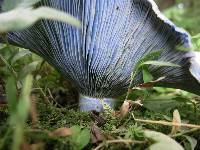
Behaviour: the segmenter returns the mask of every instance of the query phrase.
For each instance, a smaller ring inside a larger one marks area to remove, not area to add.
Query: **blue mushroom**
[[[80,102],[85,104],[80,108],[83,110],[90,110],[94,108],[101,111],[102,107],[97,99],[103,99],[112,105],[112,99],[126,92],[131,80],[131,74],[137,63],[146,55],[158,50],[163,50],[158,59],[160,61],[166,61],[180,65],[180,67],[170,67],[149,66],[149,70],[155,79],[164,76],[166,77],[157,83],[156,86],[169,87],[181,89],[200,95],[200,54],[193,52],[184,52],[177,49],[181,46],[190,49],[191,44],[188,33],[174,25],[174,24],[161,14],[153,0],[42,0],[39,5],[52,7],[63,11],[69,13],[81,21],[81,28],[77,28],[61,22],[49,20],[43,20],[39,21],[34,25],[22,31],[8,33],[8,41],[12,44],[29,49],[42,57],[58,70],[75,85],[80,93]],[[135,86],[143,83],[142,75],[140,71],[134,79],[131,86]]]

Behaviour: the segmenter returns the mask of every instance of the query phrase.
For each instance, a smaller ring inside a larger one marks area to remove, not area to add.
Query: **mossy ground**
[[[69,128],[75,125],[81,126],[79,128],[87,129],[91,131],[94,120],[91,116],[91,112],[80,112],[78,109],[60,108],[51,103],[47,104],[41,99],[39,98],[36,104],[37,115],[38,114],[36,123],[31,122],[31,117],[29,117],[25,130],[24,139],[24,145],[29,145],[25,148],[32,146],[30,148],[54,150],[57,149],[61,150],[68,149],[77,149],[76,144],[71,140],[70,136],[63,137],[49,136],[49,133],[59,128],[63,128],[64,127]],[[144,143],[131,145],[132,144],[116,143],[110,144],[104,147],[106,149],[143,149],[148,147],[150,143],[146,141],[146,140],[143,134],[144,129],[152,130],[168,134],[171,132],[171,126],[167,126],[156,124],[136,122],[131,114],[134,114],[135,118],[138,118],[148,120],[160,120],[171,121],[173,109],[169,111],[165,112],[160,112],[150,111],[144,107],[140,107],[131,110],[126,117],[121,120],[117,117],[103,113],[100,115],[107,120],[104,125],[100,126],[100,130],[105,136],[104,140],[123,139],[132,139],[138,141],[144,141]],[[9,116],[7,107],[1,107],[0,112],[1,119],[0,122],[0,143],[2,149],[10,149],[13,140],[12,129],[9,128],[8,121]],[[183,122],[194,124],[200,124],[200,109],[197,106],[186,103],[179,106],[175,108],[179,110]],[[184,146],[188,143],[183,137],[183,135],[187,135],[191,137],[196,139],[200,138],[200,130],[192,131],[195,129],[182,128],[181,131],[175,134],[175,138],[178,142]],[[90,142],[83,149],[92,149],[98,146],[102,141],[93,143],[90,136]],[[186,130],[188,133],[184,133]],[[194,107],[197,107],[195,110]]]

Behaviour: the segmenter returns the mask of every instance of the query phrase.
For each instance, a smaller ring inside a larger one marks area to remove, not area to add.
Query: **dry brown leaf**
[[[30,148],[31,146],[31,150],[44,150],[44,145],[46,145],[42,142],[37,143],[31,144]]]
[[[38,121],[38,115],[36,107],[36,98],[34,94],[32,94],[31,97],[31,102],[30,115],[33,125],[36,125]]]
[[[20,150],[32,150],[30,146],[25,139],[21,144],[20,146]]]
[[[101,141],[103,141],[104,137],[104,136],[100,128],[94,124],[92,124],[91,129],[91,137],[92,143],[97,143]]]
[[[178,110],[174,110],[173,114],[173,118],[172,123],[176,124],[180,124],[180,125],[175,125],[172,127],[171,134],[174,135],[175,134],[180,130],[181,120],[181,118]]]
[[[138,99],[134,101],[130,101],[132,106],[132,107],[137,108],[138,107],[142,107],[143,105],[141,100],[139,99]]]
[[[130,112],[133,107],[135,109],[144,105],[142,104],[140,99],[138,99],[134,101],[130,100],[125,100],[120,109],[120,111],[115,111],[115,112],[114,116],[118,117],[122,119],[127,116],[129,112]]]
[[[100,113],[96,111],[95,112],[94,110],[90,112],[90,114],[91,118],[95,121],[96,125],[100,127],[101,126],[105,124],[106,122],[106,121],[101,115],[100,117]]]
[[[72,135],[72,129],[63,127],[64,128],[59,128],[50,133],[49,135],[52,136],[64,137],[67,136]]]
[[[161,77],[155,80],[144,83],[140,84],[139,87],[144,88],[150,88],[155,86],[155,84],[165,79],[167,77]]]

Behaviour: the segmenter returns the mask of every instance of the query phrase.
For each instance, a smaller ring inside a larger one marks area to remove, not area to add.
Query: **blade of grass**
[[[28,116],[29,111],[31,103],[30,98],[30,94],[32,85],[32,81],[33,79],[31,75],[27,75],[24,80],[23,85],[22,92],[20,96],[18,105],[17,106],[16,115],[13,114],[12,118],[11,118],[13,122],[11,123],[14,123],[15,127],[13,138],[12,150],[19,150],[20,148],[20,144],[21,144],[23,140],[23,136],[25,124],[26,120]]]
[[[8,78],[6,85],[6,97],[8,102],[9,108],[8,106],[9,110],[10,115],[13,115],[11,114],[16,112],[17,100],[17,91],[15,78],[12,76]]]

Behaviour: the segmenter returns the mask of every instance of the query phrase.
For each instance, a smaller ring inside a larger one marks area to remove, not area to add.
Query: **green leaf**
[[[157,58],[161,55],[162,51],[163,50],[158,50],[153,52],[152,52],[146,55],[141,59],[140,60],[138,63],[138,67],[142,65],[140,64],[142,64],[147,61],[152,60],[159,59]]]
[[[39,7],[41,8],[34,9],[30,8],[22,9],[15,9],[11,11],[0,14],[0,32],[16,31],[24,29],[29,27],[38,21],[42,19],[47,19],[59,21],[67,23],[78,27],[80,26],[80,22],[72,16],[64,12],[47,7]]]
[[[161,50],[159,51],[155,51],[150,53],[146,55],[137,62],[136,67],[135,65],[133,72],[132,70],[131,79],[130,86],[131,86],[134,79],[136,75],[139,71],[139,70],[142,66],[143,63],[149,60],[153,60],[156,59],[161,55],[162,51]]]
[[[25,123],[29,113],[31,103],[30,96],[32,84],[33,79],[31,75],[28,75],[24,78],[22,91],[19,98],[19,102],[17,106],[17,109],[16,114],[13,114],[11,120],[11,125],[15,125],[15,128],[13,138],[12,150],[18,150],[20,149],[20,145],[23,139],[23,138]]]
[[[197,140],[194,138],[190,136],[184,135],[183,134],[184,139],[185,137],[186,139],[189,143],[189,150],[194,150],[197,144]]]
[[[18,60],[28,55],[31,55],[31,52],[28,50],[22,50],[18,52],[11,60],[11,64],[13,64]]]
[[[16,82],[15,78],[12,76],[10,77],[9,77],[6,83],[6,96],[8,101],[9,109],[10,114],[15,113],[17,104],[17,95]]]
[[[73,134],[72,133],[72,138],[75,138],[74,141],[76,138],[76,137],[81,131],[80,126],[76,125],[71,127]]]
[[[191,51],[191,47],[189,48],[188,48],[183,45],[178,45],[174,48],[178,51],[183,51],[184,52]]]
[[[21,94],[19,98],[19,102],[17,108],[17,114],[21,121],[25,122],[26,119],[28,115],[28,113],[30,106],[31,102],[30,99],[30,95],[32,84],[33,77],[31,75],[27,75],[24,79],[23,81],[23,85]]]
[[[184,150],[183,147],[174,140],[168,136],[162,133],[153,131],[146,131],[148,130],[144,131],[144,133],[145,137],[153,141],[153,144],[147,149],[152,150]]]
[[[199,39],[200,37],[200,32],[199,34],[192,36],[191,39]]]
[[[11,74],[15,77],[17,77],[17,74],[13,68],[9,63],[4,57],[4,55],[3,57],[0,53],[0,61],[1,59],[6,66]]]
[[[146,83],[153,80],[153,77],[146,67],[143,67],[142,72],[143,70],[143,79],[144,83]]]
[[[39,61],[36,61],[32,62],[24,67],[20,72],[19,75],[19,79],[21,79],[25,77],[27,75],[31,73],[36,70],[37,66],[39,63]]]
[[[90,131],[87,129],[83,129],[77,139],[77,142],[79,142],[79,148],[82,149],[90,142]]]
[[[40,20],[41,19],[47,19],[59,21],[67,23],[71,25],[73,25],[77,27],[80,27],[81,25],[80,21],[79,21],[71,15],[66,13],[52,8],[45,7],[41,7],[39,8],[35,10],[34,9],[34,14],[38,16]]]
[[[18,7],[25,8],[30,7],[35,4],[39,2],[40,1],[42,0],[4,0],[2,6],[3,11],[7,11],[11,10],[15,8],[20,8]]]
[[[19,3],[21,3],[22,0],[4,0],[2,4],[2,10],[5,11],[11,10],[15,8]]]
[[[172,96],[167,96],[167,98],[164,94],[164,96],[155,96],[147,97],[143,102],[143,106],[149,110],[156,112],[167,112],[177,107],[178,106],[182,105],[182,102],[181,102],[177,100]]]
[[[162,51],[156,51],[152,52],[146,55],[142,58],[139,60],[134,69],[133,72],[137,72],[137,71],[141,66],[141,64],[149,60],[153,60],[158,58],[161,54]]]
[[[17,9],[18,7],[22,8],[26,8],[34,5],[40,1],[42,0],[22,0],[21,1],[19,4],[18,2]]]
[[[73,126],[72,128],[71,126],[72,132],[72,134],[71,139],[74,144],[75,142],[75,149],[82,149],[89,143],[90,139],[90,131],[87,129],[86,129],[80,130],[82,129],[78,126]]]
[[[27,9],[17,9],[7,12],[0,14],[0,32],[16,31],[21,30],[28,27],[32,25],[40,19],[40,18],[33,13],[33,9],[29,9],[31,8]]]
[[[144,62],[140,65],[152,65],[164,67],[166,66],[171,67],[179,67],[181,66],[173,63],[161,61],[147,61],[145,62]]]
[[[146,55],[141,59],[139,61],[136,65],[131,75],[131,79],[130,86],[132,85],[133,80],[138,72],[139,72],[140,68],[144,67],[146,65],[154,65],[164,67],[164,66],[177,67],[181,67],[178,65],[173,63],[161,61],[157,61],[153,60],[156,59],[160,56],[162,51],[155,51]]]

